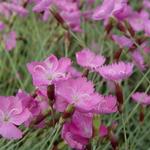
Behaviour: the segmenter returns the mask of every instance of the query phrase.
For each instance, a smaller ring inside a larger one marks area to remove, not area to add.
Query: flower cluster
[[[87,0],[85,3],[78,0],[13,0],[0,2],[0,41],[5,50],[10,51],[16,47],[17,40],[21,39],[13,28],[13,24],[17,15],[25,17],[29,14],[28,6],[32,5],[32,12],[41,17],[42,16],[44,21],[48,21],[51,17],[62,26],[63,31],[70,35],[64,40],[65,46],[70,46],[71,36],[78,40],[84,48],[79,51],[75,51],[72,59],[66,56],[58,58],[54,53],[43,60],[39,61],[32,61],[26,64],[27,69],[32,78],[34,89],[30,94],[20,88],[15,96],[0,96],[0,135],[7,139],[21,139],[24,135],[20,127],[27,128],[42,128],[53,127],[58,125],[59,133],[64,142],[74,149],[83,150],[99,137],[110,141],[113,148],[117,149],[118,144],[114,131],[119,124],[113,122],[109,127],[100,122],[100,116],[110,115],[114,113],[121,114],[124,110],[124,81],[130,78],[134,72],[139,71],[142,73],[149,67],[146,63],[145,58],[150,52],[149,43],[146,37],[150,36],[150,29],[149,25],[150,21],[148,9],[150,6],[150,1],[144,0],[142,9],[139,11],[135,11],[127,0],[105,0],[95,8],[92,7],[95,0]],[[110,58],[106,57],[104,52],[98,53],[86,46],[78,38],[74,32],[81,34],[85,31],[82,27],[82,22],[95,21],[99,20],[103,22],[105,32],[104,39],[114,43],[114,46],[119,46]],[[150,95],[145,92],[136,92],[132,94],[132,99],[138,103],[142,108],[141,114],[143,115],[143,108],[150,104]],[[107,91],[101,90],[104,82]],[[48,121],[52,121],[52,126]],[[124,53],[125,57],[121,57]]]

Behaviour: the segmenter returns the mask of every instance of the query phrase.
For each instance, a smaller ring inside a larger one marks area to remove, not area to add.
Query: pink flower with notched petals
[[[12,96],[8,97],[0,96],[0,133],[4,138],[11,139],[18,139],[22,137],[22,133],[16,126],[20,125],[29,119],[30,115],[30,113],[28,109],[24,107],[21,100],[16,97]]]
[[[5,2],[1,3],[1,4],[0,8],[1,7],[5,10],[4,15],[8,17],[8,15],[9,17],[12,12],[16,12],[18,15],[22,16],[26,16],[28,14],[28,10],[25,9],[25,8],[18,4],[12,3]]]
[[[4,35],[4,37],[5,47],[7,51],[10,51],[16,47],[16,37],[17,39],[16,32],[14,31],[12,31],[6,35]]]
[[[125,47],[129,48],[133,45],[133,41],[130,39],[124,36],[112,35],[113,40],[121,47]]]
[[[137,92],[132,95],[132,99],[137,102],[144,105],[150,105],[150,95],[149,95],[144,92]]]
[[[102,97],[99,94],[94,92],[94,86],[92,82],[87,80],[86,78],[78,78],[76,79],[69,79],[64,81],[60,81],[56,86],[56,94],[64,98],[69,104],[73,104],[76,108],[80,110],[80,111],[87,112],[91,111],[93,108],[94,107],[98,104],[99,100]]]
[[[95,108],[93,109],[94,113],[101,114],[110,114],[116,112],[117,112],[117,100],[115,96],[110,95],[108,96],[104,96],[103,98],[99,99],[99,102]]]
[[[143,10],[144,11],[138,12],[140,13],[136,12],[133,12],[131,16],[128,17],[128,21],[133,29],[135,30],[133,31],[139,32],[137,31],[142,31],[146,28],[145,25],[149,23],[149,16],[148,12],[147,12]]]
[[[143,6],[148,9],[150,8],[150,1],[148,0],[144,0],[143,2]]]
[[[92,136],[92,116],[91,114],[87,114],[75,111],[74,115],[73,113],[72,119],[70,123],[65,123],[63,126],[61,135],[63,139],[68,143],[71,148],[80,149],[78,150],[83,150],[85,147],[87,143],[88,145],[89,140]]]
[[[28,109],[30,112],[31,113],[30,117],[26,122],[25,120],[25,125],[28,126],[29,126],[30,122],[36,117],[39,115],[41,111],[40,108],[38,101],[37,101],[31,96],[25,92],[21,90],[19,90],[16,96],[21,100],[24,108],[28,108]]]
[[[133,71],[133,66],[135,66],[131,63],[126,63],[121,61],[121,62],[116,63],[109,65],[102,66],[102,67],[98,69],[99,74],[104,78],[107,80],[118,81],[128,78],[132,73]]]
[[[98,68],[104,64],[105,63],[105,59],[104,57],[100,55],[96,55],[95,53],[88,49],[84,49],[76,53],[76,58],[77,62],[80,66],[85,67],[89,69],[94,70]]]
[[[94,12],[92,18],[95,20],[99,20],[108,19],[108,18],[113,16],[117,16],[117,14],[121,12],[122,10],[123,12],[124,7],[127,7],[127,0],[109,0],[109,2],[106,0],[104,0],[101,6],[97,7]]]
[[[33,83],[36,86],[47,86],[54,83],[54,82],[59,80],[64,79],[67,77],[67,70],[69,66],[70,68],[71,62],[72,61],[68,58],[62,58],[58,60],[56,56],[52,55],[42,62],[32,62],[28,64],[27,65],[28,70],[31,74],[32,75]]]

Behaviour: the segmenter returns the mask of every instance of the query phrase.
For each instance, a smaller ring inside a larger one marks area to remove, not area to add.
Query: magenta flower
[[[16,47],[16,37],[17,39],[16,32],[15,31],[11,31],[9,34],[5,35],[4,36],[5,47],[7,51],[10,51]]]
[[[55,102],[53,106],[53,108],[57,110],[59,112],[64,112],[67,107],[69,103],[62,97],[58,95],[56,95]]]
[[[144,105],[150,105],[150,95],[147,94],[143,92],[137,92],[132,95],[132,99],[137,102]]]
[[[28,71],[31,73],[33,81],[33,84],[36,86],[46,86],[52,84],[56,81],[58,81],[67,77],[67,70],[69,66],[70,68],[71,62],[69,58],[62,58],[59,60],[53,55],[47,58],[47,59],[42,62],[34,62],[27,64]]]
[[[69,104],[73,104],[75,107],[81,111],[87,112],[92,110],[99,102],[99,100],[101,97],[100,95],[94,92],[94,86],[91,81],[87,81],[87,79],[85,78],[78,78],[76,79],[69,79],[65,81],[59,82],[56,86],[56,94],[64,98]]]
[[[24,108],[28,108],[28,110],[29,110],[31,114],[29,119],[26,121],[25,120],[25,125],[28,126],[29,126],[30,122],[34,119],[36,118],[34,117],[37,117],[40,113],[41,112],[39,104],[37,100],[36,100],[31,96],[25,92],[20,90],[19,90],[16,96],[21,100]]]
[[[100,99],[99,98],[99,103],[97,105],[94,109],[94,112],[98,114],[110,114],[116,112],[117,112],[117,100],[115,96],[109,95],[110,96],[105,96]]]
[[[140,13],[136,12],[133,12],[131,16],[129,18],[128,16],[128,21],[133,29],[137,32],[138,31],[143,31],[145,27],[145,23],[146,25],[148,23],[149,15],[146,11],[141,11]]]
[[[143,6],[148,9],[150,8],[150,1],[148,0],[143,0]]]
[[[95,53],[88,49],[84,49],[76,53],[76,58],[77,62],[80,66],[85,67],[89,69],[94,70],[98,68],[104,64],[105,63],[105,59],[104,57],[100,55],[96,55]]]
[[[94,12],[92,18],[95,20],[99,20],[108,19],[108,18],[113,16],[117,16],[117,14],[119,14],[122,10],[123,12],[124,7],[128,6],[127,5],[127,0],[116,0],[118,1],[114,0],[110,0],[108,4],[108,1],[106,0],[104,0],[101,6],[97,7]]]
[[[119,45],[119,46],[124,48],[125,47],[129,48],[130,47],[133,45],[133,41],[130,39],[124,36],[112,35],[113,40]]]
[[[28,14],[28,10],[27,10],[23,7],[22,6],[11,3],[7,3],[6,5],[9,10],[15,12],[19,15],[22,16],[26,16]]]
[[[78,150],[83,150],[91,137],[92,137],[92,116],[88,114],[84,114],[79,112],[75,112],[72,119],[70,123],[66,123],[63,125],[62,132],[61,134],[63,139],[68,143],[71,148],[80,149]]]
[[[37,3],[33,9],[33,11],[38,12],[44,12],[44,15],[46,12],[46,16],[50,16],[49,12],[48,14],[50,8],[51,8],[52,4],[53,5],[57,8],[58,13],[62,18],[65,22],[73,31],[80,32],[82,31],[80,27],[81,21],[80,17],[81,17],[80,11],[78,7],[78,1],[74,1],[60,0],[55,1],[51,0],[43,0],[39,2],[37,2]]]
[[[144,60],[143,56],[142,55],[138,50],[133,50],[135,51],[131,52],[132,59],[136,66],[142,71],[145,69]]]
[[[23,107],[21,100],[20,101],[17,97],[9,96],[11,97],[6,97],[0,96],[0,133],[4,138],[11,139],[18,139],[22,137],[22,133],[16,126],[20,125],[29,119],[30,115],[30,113],[28,109]]]
[[[89,113],[82,113],[78,111],[75,111],[75,112],[72,117],[70,129],[72,133],[82,137],[90,139],[92,136],[93,132],[92,128],[93,122],[92,123],[93,119],[93,114]]]
[[[121,61],[121,62],[116,63],[109,65],[102,66],[102,67],[98,69],[100,70],[98,70],[100,75],[107,80],[118,81],[128,78],[132,73],[133,71],[133,66],[135,66],[131,63],[126,63]]]

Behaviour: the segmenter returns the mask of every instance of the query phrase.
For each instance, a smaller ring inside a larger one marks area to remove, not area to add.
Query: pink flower
[[[14,11],[15,12],[21,16],[26,16],[28,14],[28,10],[27,10],[23,7],[22,6],[11,3],[7,3],[7,6],[10,11]]]
[[[67,107],[69,103],[62,97],[58,95],[56,95],[55,104],[54,102],[53,108],[55,109],[59,112],[64,112]]]
[[[22,101],[20,100],[16,97],[11,96],[9,97],[0,96],[0,133],[4,138],[11,139],[18,139],[22,137],[22,133],[16,126],[20,125],[26,121],[30,117],[30,113],[29,110],[22,105]]]
[[[144,105],[150,105],[150,95],[149,95],[144,92],[137,92],[132,95],[132,99],[137,102]]]
[[[121,62],[116,63],[109,65],[102,66],[102,67],[98,69],[100,70],[98,70],[100,75],[107,80],[118,81],[128,78],[132,73],[133,71],[133,64],[131,63],[126,63],[121,61]]]
[[[130,47],[133,45],[133,41],[130,39],[124,36],[112,35],[113,40],[119,45],[119,46],[124,48],[125,47],[129,48]]]
[[[10,51],[16,47],[16,40],[17,36],[16,38],[16,32],[15,31],[11,31],[8,35],[4,35],[4,37],[5,47],[7,51]]]
[[[76,111],[73,115],[73,117],[70,123],[66,123],[63,125],[62,132],[61,134],[63,139],[68,143],[71,148],[80,149],[78,150],[83,150],[91,137],[92,137],[92,116],[90,115],[81,113]]]
[[[37,12],[41,12],[49,8],[49,7],[52,3],[52,0],[42,0],[38,2],[37,3],[33,8],[33,11]]]
[[[49,12],[49,10],[53,4],[56,7],[58,12],[57,13],[62,17],[65,22],[73,31],[80,32],[82,31],[80,27],[81,21],[80,17],[81,17],[80,11],[78,7],[78,1],[59,0],[56,1],[52,0],[43,0],[39,2],[38,2],[33,9],[33,11],[39,12]],[[49,14],[47,16],[50,14],[47,13],[46,14]],[[47,17],[45,18],[47,19]]]
[[[89,69],[94,70],[98,68],[104,64],[105,60],[105,59],[104,57],[100,55],[96,55],[95,53],[88,49],[84,49],[76,53],[76,58],[77,62],[80,66],[85,67]]]
[[[100,137],[104,137],[108,136],[108,130],[107,126],[106,126],[102,124],[101,123],[99,130]]]
[[[94,92],[94,86],[91,81],[87,81],[87,79],[85,78],[78,78],[76,79],[67,79],[69,80],[59,82],[56,86],[56,94],[64,98],[69,104],[73,104],[75,107],[81,111],[87,112],[92,110],[94,106],[95,107],[98,104],[99,100],[101,97],[100,95]]]
[[[73,67],[69,67],[68,70],[69,75],[73,78],[77,78],[82,76],[82,73],[77,70],[75,70],[77,69]]]
[[[28,71],[31,73],[33,81],[33,84],[36,86],[46,86],[52,84],[56,81],[63,79],[65,79],[67,76],[67,70],[69,66],[70,68],[71,62],[69,58],[62,58],[59,60],[53,55],[52,55],[46,59],[42,62],[34,62],[27,64]]]
[[[100,99],[99,98],[99,103],[97,105],[94,109],[94,112],[98,114],[110,114],[116,112],[117,112],[117,100],[115,96],[109,95],[110,96],[105,96]]]
[[[16,96],[21,100],[24,108],[28,108],[28,110],[29,110],[31,114],[30,117],[25,123],[26,126],[29,126],[30,122],[34,119],[36,118],[34,117],[37,117],[40,113],[41,112],[40,107],[38,101],[37,101],[31,96],[25,92],[20,90],[19,90]]]
[[[137,32],[137,31],[141,31],[144,30],[146,24],[148,23],[149,15],[146,11],[141,11],[140,13],[136,12],[133,12],[131,16],[129,18],[128,16],[128,21],[133,29]]]
[[[150,1],[148,0],[144,0],[143,2],[143,6],[148,9],[150,8]]]
[[[138,50],[133,50],[135,51],[131,52],[131,54],[133,61],[138,68],[142,71],[145,69],[144,60],[143,56],[142,55]]]
[[[95,20],[99,20],[108,19],[108,18],[113,16],[117,16],[117,14],[121,12],[121,10],[122,12],[125,6],[126,8],[127,4],[127,0],[116,0],[118,1],[114,0],[110,0],[108,4],[108,1],[106,0],[104,0],[101,6],[100,6],[96,8],[94,13],[93,14],[92,18]]]
[[[89,113],[82,113],[78,111],[75,111],[75,112],[72,117],[70,129],[72,133],[82,137],[90,139],[92,136],[93,132],[92,128],[93,122],[93,114]]]

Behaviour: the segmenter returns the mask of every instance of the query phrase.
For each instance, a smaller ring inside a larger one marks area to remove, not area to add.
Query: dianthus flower
[[[114,0],[110,0],[109,2],[106,0],[104,0],[102,4],[96,8],[93,14],[92,18],[95,20],[100,20],[107,19],[114,16],[118,16],[116,15],[123,11],[124,8],[127,7],[127,0],[116,0],[118,1]]]
[[[75,79],[69,79],[64,81],[60,81],[56,86],[56,94],[60,96],[65,99],[67,103],[68,101],[68,104],[72,104],[78,109],[81,111],[86,112],[90,111],[99,103],[99,99],[101,99],[101,96],[97,93],[94,92],[94,86],[92,82],[87,80],[86,78],[79,78]]]
[[[32,62],[28,64],[27,65],[28,70],[31,74],[32,75],[33,83],[36,86],[47,86],[52,84],[56,81],[63,79],[65,79],[67,76],[67,70],[69,66],[70,68],[71,62],[69,58],[62,58],[58,60],[56,56],[52,55],[42,62]]]
[[[81,32],[81,30],[80,26],[81,22],[80,18],[81,16],[80,11],[78,7],[78,1],[74,1],[60,0],[54,1],[56,0],[42,0],[38,2],[36,2],[38,3],[34,6],[33,11],[38,12],[44,12],[48,14],[50,11],[50,10],[52,6],[52,5],[56,7],[58,12],[58,13],[69,27],[74,31]],[[48,16],[50,15],[46,15]]]
[[[133,41],[130,39],[124,36],[112,35],[113,40],[121,47],[124,48],[125,47],[129,48],[133,45]]]
[[[117,112],[117,98],[114,96],[110,95],[108,96],[103,96],[103,98],[99,99],[99,102],[94,109],[94,112],[98,114],[110,114],[116,112]]]
[[[8,139],[18,139],[22,137],[22,133],[16,126],[20,125],[29,119],[30,115],[30,113],[28,109],[24,107],[21,100],[16,97],[12,96],[8,97],[0,96],[0,134],[4,137]]]
[[[101,55],[97,55],[89,49],[84,49],[76,53],[76,58],[77,62],[80,66],[85,67],[89,69],[94,70],[102,66],[105,62],[105,58],[102,56]]]
[[[98,70],[101,76],[107,80],[118,81],[120,81],[127,78],[132,74],[133,70],[133,64],[131,63],[126,63],[121,61],[121,62],[116,63],[109,65],[102,66],[102,67],[98,69],[100,70]]]
[[[134,30],[134,31],[138,32],[136,31],[142,31],[147,29],[144,28],[148,27],[144,25],[147,25],[149,22],[149,16],[148,12],[147,12],[143,10],[144,11],[138,12],[133,12],[132,15],[131,14],[128,18],[128,22],[129,22],[131,26]]]
[[[150,95],[147,94],[143,92],[137,92],[132,95],[132,99],[137,102],[144,105],[150,105]]]
[[[89,140],[92,136],[92,115],[88,114],[84,114],[76,111],[73,115],[72,118],[71,122],[69,123],[65,123],[63,126],[61,135],[63,139],[68,143],[66,144],[69,144],[71,148],[80,149],[78,150],[83,150],[85,147],[87,143],[88,145]]]

